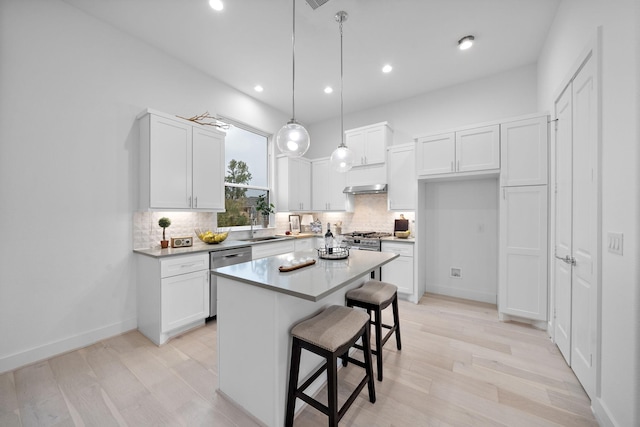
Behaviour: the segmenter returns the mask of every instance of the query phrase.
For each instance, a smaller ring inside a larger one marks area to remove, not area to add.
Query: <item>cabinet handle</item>
[[[188,203],[187,203],[190,208],[192,205],[191,200],[192,202],[192,199],[190,195],[188,198]]]
[[[198,199],[196,195],[195,200],[195,206],[197,209],[198,203]]]
[[[506,190],[507,189],[503,188],[503,199],[507,200],[506,199]]]
[[[453,173],[454,171],[454,162],[452,161],[451,160],[450,169]]]
[[[460,171],[460,167],[459,165],[460,161],[458,159],[457,162],[456,171],[460,172],[458,171]]]

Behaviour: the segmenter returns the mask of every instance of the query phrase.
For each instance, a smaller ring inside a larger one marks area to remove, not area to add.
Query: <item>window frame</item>
[[[224,182],[225,187],[243,188],[248,189],[264,191],[268,193],[270,203],[274,203],[273,190],[275,179],[275,160],[274,151],[273,134],[262,130],[245,123],[222,115],[218,115],[217,120],[221,122],[256,134],[265,137],[267,141],[267,177],[268,187]],[[226,231],[243,231],[252,229],[251,225],[246,225],[242,226],[237,226],[217,227],[218,229]],[[275,214],[269,215],[269,228],[275,225]],[[226,158],[225,160],[225,179],[226,177]],[[217,225],[217,214],[216,216],[216,227]]]

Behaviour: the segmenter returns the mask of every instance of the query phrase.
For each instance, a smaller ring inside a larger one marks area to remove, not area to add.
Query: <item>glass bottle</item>
[[[324,236],[325,242],[325,249],[327,254],[332,254],[333,252],[333,235],[330,229],[330,223],[328,223],[327,226],[327,231]]]

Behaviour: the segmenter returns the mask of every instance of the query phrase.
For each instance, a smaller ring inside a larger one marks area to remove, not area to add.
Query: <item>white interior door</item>
[[[572,92],[570,84],[555,104],[556,129],[555,162],[556,167],[555,200],[555,213],[554,280],[555,286],[554,335],[556,343],[568,364],[571,365],[571,302],[572,270],[570,261],[572,254],[572,115]]]
[[[572,278],[572,330],[571,365],[578,378],[590,397],[594,397],[596,380],[595,361],[597,342],[597,276],[598,226],[598,190],[597,99],[594,60],[590,57],[573,81],[573,233],[572,248],[575,261]]]
[[[594,399],[596,387],[596,363],[598,340],[597,336],[599,219],[598,200],[598,102],[594,59],[590,56],[555,104],[557,121],[556,140],[555,257],[554,266],[555,302],[554,331],[557,345],[589,396]]]

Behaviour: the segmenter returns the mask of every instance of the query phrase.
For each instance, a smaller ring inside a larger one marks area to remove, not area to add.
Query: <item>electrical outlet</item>
[[[461,268],[457,268],[451,267],[450,270],[450,277],[455,278],[460,278],[462,277],[461,272]]]
[[[623,233],[608,232],[608,252],[616,254],[623,255]]]

